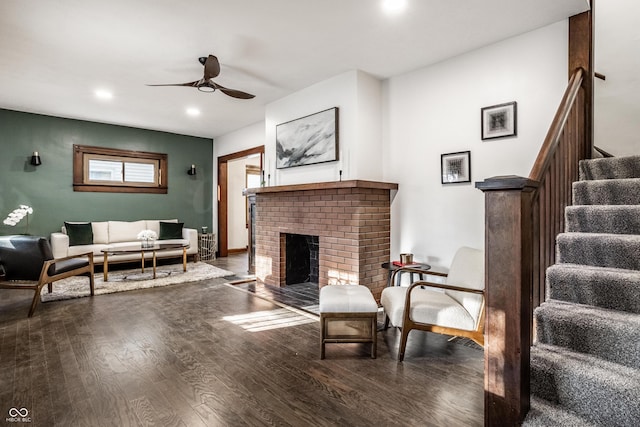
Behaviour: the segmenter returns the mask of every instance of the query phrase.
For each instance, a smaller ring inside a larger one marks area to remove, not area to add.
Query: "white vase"
[[[141,244],[142,248],[153,248],[154,246],[154,240],[152,239],[143,239]]]

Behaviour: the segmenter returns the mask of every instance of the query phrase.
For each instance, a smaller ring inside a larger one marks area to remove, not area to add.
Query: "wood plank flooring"
[[[476,426],[483,425],[483,351],[447,341],[447,337],[412,331],[404,363],[396,362],[399,334],[394,328],[379,333],[378,359],[370,360],[367,345],[327,345],[327,359],[319,360],[319,325],[315,316],[293,312],[216,280],[41,304],[32,319],[26,319],[31,292],[0,290],[0,425],[28,425],[6,422],[10,408],[27,408],[32,426]]]

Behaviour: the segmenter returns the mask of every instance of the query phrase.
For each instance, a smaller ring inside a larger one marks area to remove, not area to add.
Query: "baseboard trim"
[[[233,249],[229,248],[228,251],[229,254],[236,254],[240,253],[247,252],[247,248],[246,247],[244,248],[235,248]]]

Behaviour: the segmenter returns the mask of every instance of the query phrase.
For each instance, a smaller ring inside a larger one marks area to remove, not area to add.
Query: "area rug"
[[[141,272],[140,268],[128,270],[113,270],[109,272],[108,281],[103,282],[103,272],[95,273],[95,295],[107,294],[132,290],[166,286],[228,276],[232,276],[233,272],[221,269],[203,262],[187,263],[187,272],[183,272],[182,264],[163,265],[156,268],[156,279],[153,279],[153,272],[152,267],[145,267],[145,273]],[[41,302],[78,298],[90,296],[89,281],[86,276],[77,276],[54,282],[52,293],[48,293],[46,287],[42,290]]]

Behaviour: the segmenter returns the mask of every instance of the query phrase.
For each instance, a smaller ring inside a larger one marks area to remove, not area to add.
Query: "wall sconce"
[[[187,170],[188,175],[196,175],[196,168],[195,164],[192,164],[188,171]]]
[[[36,151],[34,151],[31,157],[30,163],[34,166],[38,166],[42,164],[41,159],[38,152]]]

